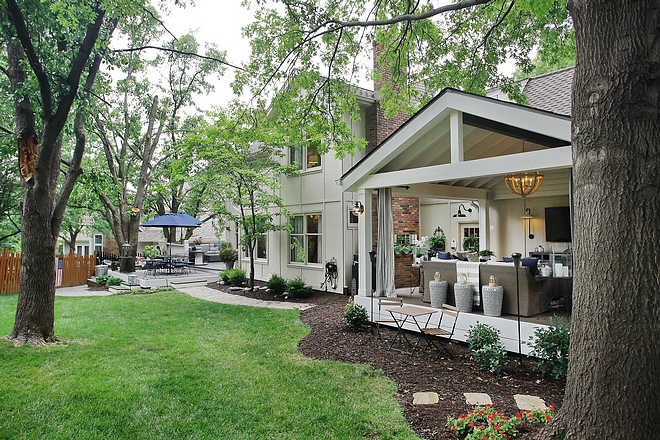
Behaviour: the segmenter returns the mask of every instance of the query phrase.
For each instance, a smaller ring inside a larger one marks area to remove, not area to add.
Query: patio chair
[[[452,355],[447,348],[447,346],[453,336],[459,312],[459,308],[447,304],[443,304],[441,309],[437,327],[428,327],[421,329],[422,334],[426,340],[427,344],[422,352],[424,352],[430,347],[435,347],[438,351],[438,353],[434,359],[435,361],[441,356],[443,352],[453,359]]]
[[[187,274],[188,272],[188,263],[183,261],[176,261],[172,263],[172,265],[175,274]]]
[[[159,261],[155,260],[146,260],[143,265],[142,268],[145,272],[145,278],[151,275],[155,278],[159,269]]]
[[[380,339],[380,324],[387,324],[396,325],[396,321],[390,316],[386,318],[382,318],[382,313],[386,313],[389,314],[385,308],[390,307],[403,307],[403,298],[385,297],[379,297],[378,300],[378,318],[374,322],[376,326],[378,339]]]

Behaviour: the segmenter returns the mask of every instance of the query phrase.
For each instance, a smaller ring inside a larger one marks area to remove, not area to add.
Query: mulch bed
[[[310,327],[312,333],[299,343],[300,352],[312,358],[367,364],[384,372],[386,376],[398,384],[398,398],[404,410],[405,416],[413,430],[423,439],[457,439],[445,426],[447,416],[457,417],[470,411],[473,407],[466,403],[463,393],[488,393],[495,409],[508,416],[513,416],[519,411],[513,396],[518,393],[541,397],[548,406],[560,407],[563,399],[565,382],[545,378],[532,369],[535,364],[532,359],[510,355],[509,361],[501,373],[497,376],[477,368],[470,359],[470,352],[464,343],[451,343],[449,347],[454,359],[444,358],[434,361],[435,354],[417,354],[411,356],[388,350],[390,340],[396,334],[392,329],[381,327],[381,338],[369,330],[359,332],[351,331],[343,320],[343,309],[349,297],[336,294],[314,291],[311,297],[300,299],[287,299],[286,302],[303,302],[317,305],[300,313],[302,321]],[[253,292],[231,291],[225,286],[215,283],[208,286],[230,293],[263,300],[284,300],[280,296],[261,290]],[[434,392],[439,395],[440,403],[433,405],[412,405],[413,395],[417,392]],[[542,426],[524,423],[519,426],[518,439],[530,439]]]

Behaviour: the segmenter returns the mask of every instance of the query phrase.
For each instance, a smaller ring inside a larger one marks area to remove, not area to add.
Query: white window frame
[[[103,251],[103,234],[94,234],[93,239],[94,251],[98,254],[102,253]],[[97,238],[101,238],[98,241]]]
[[[318,146],[316,145],[319,162],[320,163],[316,166],[309,167],[310,156],[309,147],[291,146],[289,148],[289,164],[297,163],[301,172],[314,172],[319,171],[323,169],[323,157],[318,151]],[[300,151],[300,162],[296,160],[296,156],[293,151]]]
[[[262,240],[257,239],[257,242],[255,246],[255,261],[266,261],[268,258],[268,235],[270,234],[265,233],[263,235],[262,233],[263,240]],[[264,244],[264,254],[266,254],[262,257],[259,256],[259,242],[262,241]]]
[[[295,218],[302,218],[302,231],[298,233],[293,232],[289,234],[289,245],[293,244],[294,238],[298,238],[299,243],[302,245],[305,251],[305,257],[304,261],[298,261],[297,249],[289,249],[289,264],[298,265],[321,266],[323,260],[322,256],[323,246],[323,229],[322,225],[323,215],[319,212],[311,212],[307,213],[295,214],[291,221],[293,222]],[[310,237],[316,237],[317,249],[316,253],[318,261],[310,262],[309,259],[309,253]],[[318,232],[308,232],[308,216],[318,216]]]

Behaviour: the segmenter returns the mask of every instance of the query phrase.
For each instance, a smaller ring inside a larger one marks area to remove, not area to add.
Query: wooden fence
[[[56,271],[56,287],[67,287],[81,285],[85,284],[88,278],[94,274],[96,262],[96,258],[95,254],[88,256],[81,256],[74,254],[63,255],[61,254],[54,259],[54,268]],[[21,253],[11,253],[6,247],[0,255],[0,295],[14,294],[18,293],[19,287],[20,269]]]

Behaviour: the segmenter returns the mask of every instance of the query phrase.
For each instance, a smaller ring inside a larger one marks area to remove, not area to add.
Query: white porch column
[[[358,292],[358,296],[371,296],[372,292],[372,275],[371,262],[369,253],[372,249],[372,189],[358,189],[358,199],[364,207],[364,212],[358,218],[358,281],[359,285]]]
[[[464,138],[463,129],[463,113],[458,111],[451,111],[450,116],[450,141],[451,163],[464,162],[464,147],[463,142]]]
[[[479,242],[479,249],[484,250],[488,249],[492,250],[491,241],[490,217],[489,214],[489,204],[487,199],[478,199],[479,208],[479,223],[480,227]]]

